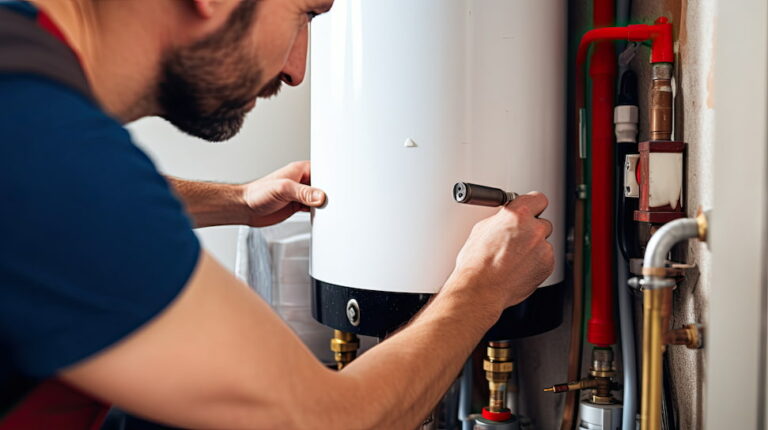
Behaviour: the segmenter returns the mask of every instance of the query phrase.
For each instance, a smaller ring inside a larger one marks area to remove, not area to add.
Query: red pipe
[[[623,40],[640,42],[647,40],[651,40],[652,44],[651,53],[651,63],[670,63],[674,62],[673,42],[672,33],[672,26],[666,17],[660,17],[656,20],[654,25],[646,25],[642,24],[623,27],[614,27],[598,28],[585,33],[580,42],[577,54],[577,64],[584,64],[586,60],[588,49],[591,43],[603,40]]]
[[[613,202],[614,198],[613,149],[613,113],[615,80],[617,71],[617,59],[612,41],[605,40],[597,43],[592,56],[589,73],[592,80],[591,100],[592,184],[591,196],[592,208],[591,233],[591,257],[592,291],[591,317],[588,323],[588,341],[597,346],[608,346],[616,342],[613,302],[613,254]],[[613,0],[595,0],[593,7],[593,23],[596,28],[612,26],[615,13]]]
[[[592,255],[591,263],[592,289],[591,317],[588,323],[587,340],[594,345],[602,347],[614,344],[616,340],[613,306],[613,191],[613,140],[612,127],[613,103],[616,72],[616,60],[611,40],[652,41],[651,63],[674,62],[672,26],[665,17],[661,17],[652,25],[632,25],[625,27],[610,27],[614,14],[613,0],[594,0],[593,18],[595,29],[586,33],[581,40],[577,54],[577,110],[584,107],[584,90],[583,67],[590,44],[597,41],[590,65],[590,76],[592,80],[592,191],[592,221],[591,225]]]

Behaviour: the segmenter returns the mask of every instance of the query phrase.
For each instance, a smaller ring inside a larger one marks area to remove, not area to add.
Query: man
[[[326,196],[311,187],[308,163],[293,164],[264,179],[242,186],[203,184],[162,178],[120,125],[148,115],[160,115],[185,132],[218,142],[236,134],[256,98],[275,95],[282,84],[299,85],[304,78],[309,24],[313,17],[330,9],[333,0],[35,0],[31,2],[0,1],[0,149],[0,387],[0,429],[20,423],[25,428],[44,428],[36,419],[55,410],[47,428],[97,428],[104,408],[90,405],[112,404],[157,422],[188,428],[409,429],[420,423],[455,378],[468,354],[505,308],[523,301],[553,270],[553,250],[546,241],[552,225],[537,217],[548,204],[541,194],[526,195],[475,226],[441,292],[406,327],[337,373],[324,368],[261,299],[200,248],[191,227],[225,224],[270,225],[297,211],[322,204]],[[2,54],[2,48],[31,42],[18,61],[44,51],[72,59],[45,67],[46,57],[26,69]],[[186,205],[186,215],[172,192]]]

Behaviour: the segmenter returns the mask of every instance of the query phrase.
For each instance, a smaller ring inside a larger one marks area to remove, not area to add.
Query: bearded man
[[[535,193],[522,197],[475,227],[442,290],[407,326],[337,373],[325,368],[257,295],[201,249],[192,228],[222,224],[270,225],[325,201],[324,192],[310,187],[310,165],[296,162],[259,181],[241,185],[208,184],[163,177],[144,153],[135,146],[122,125],[146,116],[161,116],[188,134],[219,142],[235,135],[258,98],[276,95],[282,84],[300,85],[304,78],[310,20],[333,7],[330,0],[0,0],[0,346],[0,429],[98,429],[109,404],[159,423],[186,428],[409,429],[420,423],[455,378],[469,353],[505,308],[523,301],[553,270],[553,252],[545,238],[552,232],[549,222],[535,217],[547,207],[546,197]]]

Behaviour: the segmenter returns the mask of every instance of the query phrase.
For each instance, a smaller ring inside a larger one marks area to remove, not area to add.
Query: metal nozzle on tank
[[[341,370],[347,365],[356,358],[356,355],[359,348],[359,339],[355,334],[338,330],[334,330],[334,336],[330,342],[330,348],[334,353],[334,358],[336,362],[338,370]]]
[[[508,192],[501,189],[486,186],[463,182],[457,182],[453,188],[453,196],[456,202],[466,204],[493,207],[503,206],[515,200],[519,195],[514,192]]]

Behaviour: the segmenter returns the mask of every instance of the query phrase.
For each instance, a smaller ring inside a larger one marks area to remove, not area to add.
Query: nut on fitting
[[[486,351],[487,357],[483,362],[483,366],[489,386],[490,396],[489,404],[487,410],[492,414],[509,412],[506,406],[506,396],[508,388],[508,383],[511,374],[514,369],[514,364],[511,358],[511,350],[509,341],[495,341],[490,343]]]
[[[359,339],[355,334],[338,330],[334,330],[334,336],[330,342],[330,350],[334,352],[334,358],[336,362],[338,371],[342,369],[357,357],[356,356],[359,346]]]

